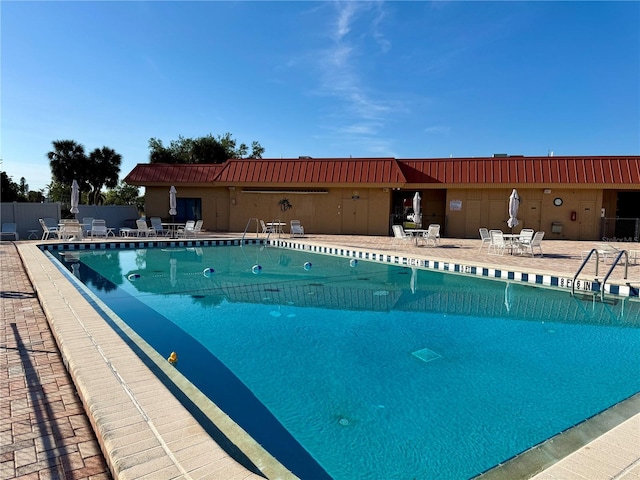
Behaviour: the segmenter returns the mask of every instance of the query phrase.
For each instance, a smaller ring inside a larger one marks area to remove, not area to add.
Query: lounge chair
[[[412,236],[406,233],[401,225],[393,225],[392,228],[394,235],[394,243],[400,241],[400,242],[411,241],[412,237]]]
[[[521,253],[530,253],[535,258],[535,249],[538,249],[541,257],[543,256],[541,245],[542,240],[544,236],[545,232],[540,231],[535,233],[530,243],[526,244],[520,244],[519,249]]]
[[[151,226],[155,231],[157,236],[161,236],[166,237],[170,235],[170,230],[163,227],[161,218],[159,217],[151,217],[150,220]]]
[[[89,229],[91,240],[95,237],[102,237],[106,238],[108,234],[108,230],[106,225],[106,221],[102,219],[93,219],[92,221],[90,231]]]
[[[290,233],[291,237],[299,236],[303,237],[304,235],[304,227],[301,225],[299,220],[291,220],[290,225]]]
[[[485,244],[489,245],[491,242],[491,238],[489,232],[487,228],[479,228],[479,232],[481,241],[481,244],[479,250],[480,252]]]
[[[137,229],[130,231],[138,236],[138,237],[143,236],[145,237],[156,236],[156,231],[154,228],[147,226],[146,220],[142,219],[138,219],[136,222]]]
[[[431,242],[435,246],[439,245],[440,241],[440,224],[430,224],[426,232],[423,234],[422,239],[427,246]]]
[[[19,235],[17,232],[17,223],[3,223],[1,228],[0,237],[3,241],[5,237],[13,237],[12,240],[19,240]]]
[[[57,220],[54,219],[54,218],[48,217],[38,219],[43,230],[43,234],[40,240],[48,240],[51,235],[55,235],[58,238],[60,238],[59,233],[59,228]]]

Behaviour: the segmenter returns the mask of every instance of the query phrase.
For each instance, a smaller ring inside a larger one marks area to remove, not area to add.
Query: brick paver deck
[[[2,274],[1,296],[0,383],[0,479],[111,479],[108,469],[73,383],[66,369],[35,292],[25,272],[15,246],[7,241],[0,244],[0,270]]]

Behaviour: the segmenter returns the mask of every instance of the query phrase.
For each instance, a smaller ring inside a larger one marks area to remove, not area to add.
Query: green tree
[[[89,171],[89,167],[83,144],[78,143],[73,140],[57,140],[52,142],[53,150],[47,153],[54,182],[57,182],[71,185],[74,179],[78,181],[81,191],[87,189],[87,179]]]
[[[150,152],[149,157],[150,163],[189,164],[196,163],[210,164],[215,163],[222,163],[231,158],[256,158],[262,158],[265,149],[256,141],[252,142],[252,150],[249,156],[247,144],[241,143],[239,147],[229,132],[224,135],[216,137],[210,134],[206,136],[193,139],[179,136],[177,140],[171,141],[168,147],[164,146],[162,141],[156,138],[150,138],[149,143]]]
[[[54,180],[47,186],[48,192],[48,197],[49,201],[54,202],[60,202],[64,203],[69,201],[71,193],[71,185],[63,183]]]
[[[20,180],[19,187],[19,191],[22,196],[26,198],[27,198],[29,191],[29,187],[26,181],[25,177],[21,177]]]
[[[24,201],[24,197],[20,196],[20,189],[19,185],[12,180],[3,170],[0,174],[0,191],[1,201],[3,202]]]
[[[28,194],[27,199],[28,197],[28,202],[33,203],[41,203],[45,201],[45,197],[42,189],[38,191],[29,191]]]
[[[91,188],[90,195],[90,200],[94,205],[100,203],[102,198],[101,191],[104,186],[108,188],[113,188],[118,185],[118,181],[122,156],[110,148],[103,146],[101,150],[97,148],[91,152],[88,158],[88,162],[90,167],[86,180]]]
[[[118,180],[122,156],[110,148],[94,149],[88,157],[85,153],[84,146],[73,140],[57,140],[52,142],[53,150],[47,153],[50,163],[53,179],[53,190],[50,189],[50,197],[58,201],[66,201],[69,197],[70,187],[74,179],[78,182],[81,194],[81,202],[85,195],[89,202],[94,204],[100,201],[102,187],[116,187]]]
[[[128,184],[124,182],[120,182],[115,188],[106,191],[104,205],[136,205],[139,211],[144,209],[144,197],[140,196],[139,189],[138,187]]]

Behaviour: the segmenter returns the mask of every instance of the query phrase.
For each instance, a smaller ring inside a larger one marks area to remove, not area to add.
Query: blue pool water
[[[62,262],[165,358],[173,350],[180,356],[176,367],[287,467],[303,478],[365,479],[398,478],[470,478],[640,391],[640,366],[636,359],[640,346],[638,303],[619,301],[607,304],[578,300],[564,292],[375,263],[258,246],[66,252]]]

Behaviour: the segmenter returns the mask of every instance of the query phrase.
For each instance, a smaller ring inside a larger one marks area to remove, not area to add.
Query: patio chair
[[[406,233],[401,225],[393,225],[392,228],[394,235],[394,243],[401,241],[399,242],[411,241],[412,237],[412,236]]]
[[[17,224],[15,223],[3,223],[1,228],[0,237],[2,239],[4,239],[5,235],[7,237],[13,237],[14,240],[19,240],[19,235],[17,232]]]
[[[53,218],[49,217],[41,218],[40,217],[39,222],[43,230],[43,234],[40,240],[48,240],[51,235],[55,235],[59,239],[59,229],[57,220]]]
[[[191,237],[195,239],[201,231],[203,223],[203,220],[199,220],[194,223],[193,221],[187,222],[183,230],[179,230],[178,235],[187,238]]]
[[[83,217],[81,226],[82,226],[84,236],[90,236],[91,232],[91,229],[94,218],[92,217]]]
[[[481,244],[479,250],[480,252],[485,244],[489,245],[491,241],[491,236],[490,238],[489,232],[487,228],[479,228],[479,232],[481,241]]]
[[[502,230],[490,230],[489,232],[491,240],[488,247],[487,253],[491,255],[503,255],[507,247],[507,244],[504,238]]]
[[[62,226],[60,228],[60,238],[65,241],[70,240],[83,240],[83,230],[81,225],[79,221],[74,219],[62,219],[61,222]]]
[[[272,227],[268,226],[265,223],[261,218],[260,223],[262,229],[262,233],[264,234],[269,233],[273,233],[273,231]]]
[[[190,220],[186,222],[184,227],[179,227],[177,232],[177,236],[180,237],[185,237],[185,238],[194,230],[196,221]]]
[[[431,242],[435,246],[439,245],[440,241],[440,224],[430,224],[426,232],[423,234],[422,239],[427,246]]]
[[[170,235],[170,230],[163,227],[161,218],[159,217],[151,217],[150,220],[151,226],[155,231],[157,236],[161,236],[166,237]]]
[[[531,243],[535,233],[534,229],[522,229],[520,233],[517,237],[512,238],[512,249],[520,254],[528,248]]]
[[[130,231],[135,234],[139,237],[142,236],[147,237],[156,236],[156,231],[154,228],[147,226],[146,220],[142,219],[138,219],[136,222],[137,229]]]
[[[106,221],[103,219],[93,219],[92,221],[90,231],[89,229],[91,240],[95,237],[102,237],[106,238],[108,234],[108,230],[106,225]]]
[[[545,232],[540,231],[536,232],[531,241],[528,245],[521,245],[520,247],[521,253],[530,253],[535,258],[535,249],[538,248],[541,258],[543,255],[541,244],[542,240],[544,236]]]
[[[299,220],[291,220],[290,225],[290,233],[291,237],[299,236],[303,237],[304,235],[304,227],[301,225]]]

